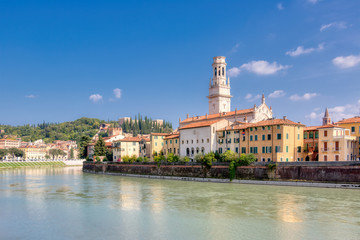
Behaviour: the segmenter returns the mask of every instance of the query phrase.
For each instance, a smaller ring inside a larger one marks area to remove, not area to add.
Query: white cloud
[[[268,97],[271,98],[279,98],[284,96],[287,94],[282,90],[275,90],[274,92],[270,93]]]
[[[245,96],[245,99],[249,102],[253,102],[261,98],[261,95],[257,94],[259,95],[253,95],[249,93]]]
[[[270,63],[266,61],[262,60],[258,61],[252,61],[243,65],[239,67],[235,67],[231,68],[228,72],[229,76],[234,77],[238,76],[239,75],[241,71],[245,70],[249,72],[254,73],[258,75],[271,75],[276,73],[279,71],[284,70],[290,67],[291,66],[286,65],[284,66],[276,62]]]
[[[114,88],[116,89],[113,89],[113,91],[115,98],[120,99],[121,98],[122,90],[118,88]]]
[[[312,98],[317,96],[319,94],[315,93],[305,93],[305,94],[301,96],[297,94],[295,94],[291,96],[290,95],[290,100],[295,101],[310,100]]]
[[[331,23],[322,25],[320,29],[320,32],[322,32],[330,28],[334,28],[333,27],[340,29],[346,29],[348,27],[346,22],[333,22]]]
[[[91,95],[90,95],[89,99],[95,103],[100,101],[104,98],[99,94],[93,94]]]
[[[227,71],[228,76],[231,77],[235,77],[239,75],[241,71],[240,68],[234,67],[230,69]]]
[[[230,52],[233,53],[237,52],[240,45],[240,43],[237,43],[231,50]]]
[[[36,98],[36,96],[32,94],[28,95],[26,95],[25,98],[30,98],[31,99]]]
[[[311,112],[310,114],[305,116],[305,118],[312,119],[312,120],[315,119],[322,119],[320,118],[324,115],[321,113]]]
[[[341,106],[337,106],[328,109],[329,111],[330,116],[332,119],[332,121],[336,122],[345,118],[349,118],[359,115],[360,107],[360,102],[356,103],[358,104],[348,104]]]
[[[350,68],[355,66],[359,64],[360,62],[360,55],[356,56],[354,55],[350,55],[348,56],[341,56],[337,57],[332,60],[333,64],[340,68],[344,69],[346,68]]]
[[[284,10],[284,8],[282,4],[283,3],[278,3],[277,6],[278,10]]]
[[[324,43],[320,43],[322,44],[319,44],[317,48],[307,48],[307,49],[302,46],[298,46],[295,50],[287,51],[286,54],[287,55],[294,57],[297,56],[310,53],[316,51],[320,51],[324,49]]]

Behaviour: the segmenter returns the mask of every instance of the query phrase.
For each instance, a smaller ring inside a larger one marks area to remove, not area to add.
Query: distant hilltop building
[[[326,108],[325,113],[323,118],[323,122],[322,125],[324,126],[330,124],[331,124],[331,120],[328,110],[328,108]]]
[[[218,56],[213,58],[212,70],[213,76],[209,83],[209,95],[207,96],[209,105],[209,114],[201,116],[194,116],[190,117],[189,114],[183,121],[179,120],[179,124],[180,128],[194,122],[211,121],[225,119],[231,122],[249,122],[253,123],[269,119],[271,119],[273,116],[272,108],[267,106],[265,100],[264,93],[262,96],[262,101],[260,105],[256,107],[256,103],[252,108],[238,110],[236,107],[235,111],[231,111],[231,100],[232,96],[230,94],[230,78],[226,79],[226,66],[225,57],[221,56]]]
[[[122,126],[123,123],[128,121],[129,123],[131,119],[132,122],[133,124],[135,121],[135,119],[132,119],[129,117],[122,117],[121,119],[120,117],[118,121],[120,126]],[[158,126],[162,126],[164,122],[164,120],[160,119],[154,119],[156,120],[152,120],[152,122],[157,124]]]

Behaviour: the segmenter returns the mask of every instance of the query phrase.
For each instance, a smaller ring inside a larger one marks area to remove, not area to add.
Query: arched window
[[[197,146],[196,151],[197,155],[199,152],[199,148]]]
[[[224,67],[222,67],[222,76],[224,76]]]
[[[205,149],[204,148],[203,146],[201,149],[202,154],[204,154]]]
[[[186,155],[189,156],[190,154],[190,149],[188,147],[186,150]]]
[[[217,75],[217,68],[215,66],[214,73],[216,77]]]
[[[191,155],[194,155],[194,148],[192,148],[191,151]]]

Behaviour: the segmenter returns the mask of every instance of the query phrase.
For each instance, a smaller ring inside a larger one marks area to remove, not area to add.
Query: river
[[[286,240],[323,239],[360,239],[360,190],[270,186],[174,181],[112,176],[83,173],[79,167],[67,167],[63,168],[38,168],[6,169],[0,170],[0,239],[144,239],[282,239]]]

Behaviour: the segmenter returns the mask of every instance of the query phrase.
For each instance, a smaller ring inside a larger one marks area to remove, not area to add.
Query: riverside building
[[[294,122],[285,118],[281,119],[274,119],[266,120],[255,123],[236,123],[217,131],[217,151],[220,153],[230,150],[238,154],[254,154],[258,161],[267,162],[282,162],[303,161],[303,155],[302,151],[303,147],[303,128],[305,127],[303,124]]]

